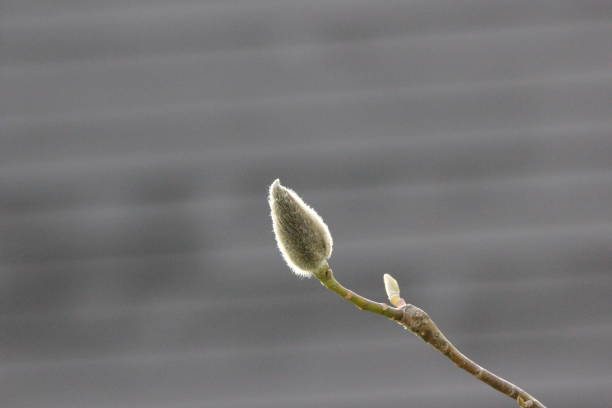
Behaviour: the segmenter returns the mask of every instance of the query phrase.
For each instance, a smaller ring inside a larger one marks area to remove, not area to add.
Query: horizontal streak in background
[[[180,6],[146,7],[117,7],[99,11],[79,13],[47,13],[18,17],[7,14],[2,20],[3,51],[8,62],[40,62],[69,59],[115,58],[127,55],[202,51],[287,44],[293,45],[306,42],[324,42],[399,35],[495,28],[511,25],[518,26],[529,24],[578,20],[605,20],[612,16],[612,7],[604,2],[591,0],[573,1],[543,1],[536,4],[525,0],[499,1],[494,4],[483,0],[453,1],[377,1],[331,1],[299,2],[257,1],[235,3],[189,4]]]
[[[240,357],[242,350],[268,348],[271,353],[291,347],[295,352],[314,343],[351,345],[355,339],[374,341],[381,333],[388,333],[393,328],[377,322],[375,316],[359,313],[337,298],[317,293],[313,283],[301,283],[303,293],[290,296],[272,296],[262,299],[245,299],[241,302],[195,301],[191,304],[157,303],[135,307],[97,309],[91,308],[75,312],[46,312],[0,316],[1,339],[7,354],[4,364],[41,360],[61,362],[65,359],[94,360],[102,357],[109,358],[119,354],[125,356],[153,353],[160,356],[187,350],[230,358],[234,349]],[[518,284],[514,282],[425,286],[416,284],[405,291],[408,299],[428,309],[433,317],[452,336],[474,336],[474,331],[491,336],[498,335],[497,342],[515,341],[513,333],[522,333],[522,340],[548,338],[563,335],[557,332],[569,331],[574,338],[578,332],[581,338],[593,340],[612,334],[612,328],[605,309],[612,286],[612,278],[599,274],[586,275],[588,282],[583,278],[534,279]],[[562,306],[555,304],[559,296],[571,296],[572,293],[589,294],[589,299]],[[382,299],[381,277],[377,276],[375,299]],[[481,302],[495,308],[495,315],[477,309]],[[593,330],[584,327],[584,315],[589,316]],[[259,328],[245,336],[245,328],[254,324]],[[471,315],[470,323],[461,322],[461,313]],[[251,358],[260,358],[258,352],[252,352]],[[241,314],[246,305],[249,313]],[[301,327],[293,327],[298,320]],[[462,312],[451,310],[460,307]],[[12,340],[18,335],[19,341]]]
[[[609,171],[612,145],[608,142],[612,123],[578,123],[567,123],[560,126],[524,127],[466,132],[452,132],[412,137],[397,136],[381,138],[374,142],[365,135],[363,139],[355,137],[350,144],[344,143],[340,137],[330,140],[311,141],[303,140],[294,145],[283,143],[251,147],[249,142],[238,150],[226,148],[208,148],[201,152],[194,145],[191,152],[168,151],[161,153],[118,154],[99,153],[100,157],[59,161],[24,162],[15,166],[5,166],[1,175],[3,210],[12,215],[35,211],[55,211],[59,208],[76,208],[107,203],[180,201],[193,197],[205,197],[220,200],[230,200],[233,194],[233,184],[236,179],[245,178],[239,199],[265,195],[265,185],[280,175],[303,193],[319,188],[347,190],[351,187],[397,183],[414,184],[496,179],[559,172],[570,175],[572,171],[597,173]],[[156,187],[161,179],[169,182],[165,188]],[[344,162],[336,160],[339,154],[345,156]],[[39,186],[39,189],[24,189],[24,186]],[[320,186],[320,178],[325,178],[325,184]],[[490,157],[498,157],[494,164]],[[207,172],[211,165],[215,172]]]
[[[210,142],[210,147],[224,146],[229,142],[238,142],[241,136],[247,133],[246,148],[309,142],[324,142],[354,135],[360,140],[370,140],[373,147],[379,138],[416,135],[427,136],[426,132],[461,132],[516,128],[555,123],[609,121],[608,100],[612,75],[607,72],[594,72],[586,74],[526,80],[492,81],[437,87],[384,89],[380,88],[344,92],[320,93],[293,98],[279,97],[244,102],[183,104],[136,109],[129,113],[113,110],[106,112],[83,112],[37,119],[33,117],[10,118],[0,125],[8,131],[21,129],[29,134],[33,125],[27,125],[27,120],[33,120],[35,126],[67,126],[67,132],[81,131],[80,136],[86,140],[97,135],[91,125],[104,126],[119,143],[125,133],[148,139],[148,134],[186,136]],[[300,119],[309,121],[313,125],[300,128]],[[148,118],[152,124],[139,123]],[[497,108],[504,108],[504,114],[498,113]],[[75,132],[68,141],[77,136]]]
[[[408,301],[423,307],[469,356],[534,393],[549,406],[607,407],[612,399],[609,345],[612,341],[612,98],[612,3],[600,0],[378,0],[248,0],[178,1],[4,0],[0,17],[0,372],[0,406],[14,408],[369,407],[499,407],[513,405],[456,368],[430,348],[389,321],[357,310],[310,280],[297,280],[283,263],[273,241],[266,200],[267,185],[277,177],[301,193],[326,219],[336,240],[331,265],[343,284],[378,301],[384,298],[382,273],[395,274]]]
[[[274,247],[262,248],[236,248],[231,250],[183,254],[96,258],[89,258],[16,265],[4,265],[1,278],[8,288],[19,289],[16,296],[8,291],[2,298],[2,309],[7,312],[67,310],[77,304],[84,308],[107,308],[115,305],[153,305],[157,302],[204,299],[209,300],[225,299],[230,291],[236,298],[249,300],[288,293],[300,293],[304,289],[295,285],[281,260],[275,257]],[[407,285],[440,282],[447,284],[468,283],[481,280],[491,285],[513,279],[532,281],[539,277],[552,280],[533,286],[543,290],[556,277],[583,276],[586,284],[595,276],[605,272],[610,260],[611,226],[576,226],[536,228],[465,234],[432,234],[428,236],[391,237],[355,240],[337,247],[333,265],[349,286],[380,287],[381,270],[401,274]],[[255,273],[248,267],[253,264],[260,266],[264,272]],[[609,313],[605,307],[600,313]]]
[[[387,62],[380,48],[373,44],[360,53],[346,50],[347,55],[338,62],[338,52],[319,50],[318,64],[328,68],[318,74],[311,68],[311,74],[301,74],[307,67],[299,68],[301,57],[283,59],[280,52],[278,64],[269,57],[266,64],[248,63],[221,63],[201,62],[199,58],[189,58],[190,65],[163,64],[160,70],[154,70],[133,62],[119,65],[95,64],[69,69],[35,71],[25,76],[21,69],[0,72],[0,78],[15,98],[0,105],[0,111],[10,118],[18,112],[47,116],[51,113],[62,114],[58,109],[69,104],[78,106],[81,113],[96,105],[99,109],[111,108],[124,110],[143,100],[163,100],[178,103],[209,101],[225,105],[233,100],[242,102],[246,99],[280,97],[302,92],[307,96],[315,94],[327,95],[357,90],[390,92],[392,88],[409,89],[418,93],[425,86],[425,92],[448,87],[452,90],[454,85],[466,87],[465,81],[481,80],[484,84],[499,80],[503,84],[523,83],[540,79],[545,73],[547,78],[562,78],[580,72],[580,66],[589,60],[592,73],[606,73],[612,60],[608,52],[612,50],[608,43],[593,44],[593,48],[600,48],[599,57],[585,56],[580,43],[612,34],[612,26],[601,25],[580,31],[552,43],[541,40],[533,42],[525,32],[514,30],[517,38],[506,45],[493,42],[488,43],[489,54],[496,55],[500,46],[511,49],[519,42],[535,43],[532,52],[535,60],[554,52],[548,51],[562,45],[567,56],[547,55],[548,63],[536,64],[531,68],[522,64],[514,70],[516,57],[506,61],[483,61],[475,47],[462,51],[460,46],[452,71],[439,62],[426,45],[415,44],[415,53],[423,53],[425,57],[416,64],[409,61],[396,61],[400,65],[414,68],[393,72],[386,68]],[[41,99],[24,99],[33,88],[41,91]],[[245,81],[245,70],[227,67],[246,66],[254,82]],[[210,77],[211,82],[196,80],[204,72]],[[557,27],[557,34],[549,31],[550,39],[558,37],[561,30]],[[132,92],[121,92],[127,86],[134,86]],[[544,33],[532,33],[531,38],[548,35]],[[462,42],[470,42],[470,36],[461,36]],[[424,71],[420,66],[441,67]],[[573,53],[567,49],[575,43]],[[341,60],[356,58],[354,62]],[[55,104],[49,105],[51,97]],[[295,100],[304,100],[302,95]],[[450,58],[449,51],[444,56]]]
[[[344,242],[349,242],[358,234],[369,237],[400,236],[408,237],[431,233],[439,233],[460,231],[466,235],[472,230],[502,231],[508,228],[514,229],[553,226],[562,222],[566,224],[595,223],[606,219],[612,223],[612,216],[609,204],[612,200],[612,173],[606,171],[597,178],[588,173],[568,180],[568,176],[498,182],[460,183],[445,185],[432,185],[425,189],[419,186],[390,189],[375,188],[363,191],[328,194],[321,198],[314,194],[309,201],[326,210],[325,217],[335,221],[339,225],[351,225],[351,220],[362,220],[345,231],[336,231],[334,235]],[[139,206],[73,209],[62,213],[46,212],[39,215],[9,216],[0,218],[0,230],[14,241],[4,246],[5,257],[14,261],[37,259],[47,260],[75,257],[108,255],[116,253],[173,252],[180,248],[188,249],[190,243],[210,249],[231,247],[240,248],[255,241],[268,224],[265,195],[261,194],[257,199],[232,200],[227,198],[193,201],[177,205],[161,204],[153,206]],[[241,218],[260,219],[259,228],[250,230],[232,221]],[[159,231],[157,239],[150,239],[151,247],[144,242],[134,240],[144,228],[152,238]],[[49,241],[46,252],[28,248],[27,242]],[[206,236],[212,231],[218,231],[213,242],[207,242]],[[70,236],[52,233],[72,229]],[[400,220],[389,214],[406,213]]]
[[[308,201],[328,210],[333,217],[355,217],[360,212],[377,213],[377,218],[359,218],[364,230],[370,231],[375,225],[384,221],[386,215],[382,209],[396,207],[411,208],[405,219],[398,222],[416,221],[429,226],[440,225],[452,225],[491,218],[503,223],[504,216],[522,216],[525,221],[544,220],[548,217],[563,216],[563,211],[575,211],[574,205],[579,205],[583,211],[579,216],[597,216],[599,211],[605,210],[612,191],[612,170],[599,172],[572,172],[568,173],[478,180],[417,183],[404,185],[393,183],[359,187],[348,187],[322,191],[308,191]],[[20,225],[37,225],[41,223],[63,223],[74,220],[81,224],[101,224],[110,219],[117,218],[124,225],[123,219],[133,216],[132,212],[137,212],[140,218],[157,218],[170,215],[179,211],[188,211],[206,219],[211,219],[223,208],[227,213],[227,220],[244,213],[255,217],[266,204],[266,193],[258,194],[245,194],[237,198],[227,195],[184,197],[171,202],[150,200],[139,203],[132,200],[116,204],[93,203],[84,207],[66,208],[44,211],[6,213],[0,214],[0,228],[10,228]],[[474,214],[467,219],[454,217],[452,210]],[[479,206],[456,207],[457,201],[470,201]],[[421,202],[436,203],[436,207],[421,206]],[[349,207],[341,204],[347,201],[355,203]],[[409,231],[414,232],[415,225],[409,225]],[[421,218],[430,214],[434,218]],[[535,212],[533,216],[528,215],[531,210]]]
[[[302,384],[306,381],[314,387],[309,392],[313,399],[334,395],[339,399],[351,399],[357,396],[365,397],[355,385],[366,375],[369,381],[361,387],[370,391],[366,395],[377,396],[376,390],[402,386],[404,399],[409,398],[412,387],[419,389],[446,382],[453,384],[441,390],[442,395],[456,387],[470,387],[476,399],[494,397],[491,391],[468,376],[458,376],[448,368],[448,362],[430,349],[422,349],[423,345],[413,337],[395,337],[395,343],[376,344],[366,355],[363,349],[344,348],[340,345],[330,345],[325,349],[311,353],[286,353],[281,350],[275,355],[250,358],[240,355],[224,360],[222,364],[210,360],[204,355],[187,355],[182,356],[94,362],[90,364],[43,365],[39,368],[11,370],[3,385],[10,387],[26,382],[34,381],[56,399],[66,398],[65,391],[66,387],[78,387],[82,392],[81,397],[95,400],[104,394],[92,387],[92,381],[113,392],[104,400],[120,397],[120,401],[133,398],[146,399],[162,404],[191,395],[196,396],[192,388],[203,381],[210,387],[204,403],[226,400],[237,403],[249,395],[255,402],[265,397],[273,401],[279,398],[300,398],[305,389]],[[548,344],[548,339],[528,338],[512,341],[513,346],[505,348],[475,339],[464,344],[468,349],[473,347],[481,352],[481,358],[494,367],[503,364],[503,373],[511,378],[530,384],[535,391],[541,387],[547,389],[552,384],[563,384],[563,380],[554,382],[542,376],[547,370],[562,369],[564,360],[558,359],[542,367],[538,367],[525,374],[523,370],[526,361],[524,352],[532,352]],[[581,384],[582,379],[592,379],[578,389],[589,389],[589,384],[595,385],[601,394],[601,383],[589,374],[587,365],[601,369],[606,363],[588,351],[597,340],[581,338],[577,341],[570,336],[555,336],[556,348],[545,355],[552,357],[558,352],[573,352],[585,362],[584,366],[575,367],[566,377]],[[228,378],[246,385],[241,391],[230,396],[219,392]],[[398,354],[411,361],[411,365],[396,364]],[[154,390],[149,390],[149,383],[159,383],[163,384]],[[277,377],[272,388],[269,377]],[[23,392],[26,401],[32,397]],[[567,393],[560,388],[556,393]]]
[[[423,385],[408,392],[406,383],[387,388],[384,384],[366,388],[352,388],[339,392],[335,390],[331,392],[315,394],[314,398],[312,393],[289,392],[270,396],[255,396],[244,398],[227,398],[213,401],[206,407],[263,407],[267,408],[280,407],[286,407],[288,403],[293,407],[316,407],[323,403],[328,407],[339,407],[354,406],[358,403],[362,403],[367,406],[387,407],[392,408],[407,402],[422,407],[456,406],[460,401],[469,400],[472,407],[490,407],[496,404],[501,404],[498,397],[492,393],[488,394],[486,398],[479,396],[476,400],[475,395],[479,394],[479,384],[467,384],[459,386],[453,381],[453,386],[440,391],[440,387],[436,385]],[[527,378],[523,378],[540,391],[556,392],[560,387],[564,391],[557,393],[551,402],[558,405],[570,401],[575,405],[581,402],[580,393],[586,393],[594,399],[603,401],[607,398],[605,393],[600,392],[604,385],[609,383],[610,377],[579,377],[566,382],[553,382],[540,379],[531,380]],[[194,401],[176,408],[183,408],[202,407],[201,403]],[[398,377],[408,381],[404,372],[400,372]],[[439,377],[431,381],[435,384],[443,380]],[[605,404],[595,406],[605,407]]]
[[[205,78],[207,82],[228,81],[223,74],[245,80],[240,73],[249,70],[248,75],[261,75],[263,79],[270,75],[269,68],[299,71],[295,79],[303,83],[309,76],[317,79],[316,85],[327,76],[333,76],[333,67],[337,72],[354,64],[352,75],[384,66],[387,75],[395,69],[410,67],[410,62],[420,62],[412,68],[415,74],[436,74],[427,70],[419,71],[428,62],[441,73],[452,74],[457,70],[469,68],[476,69],[483,62],[489,62],[479,69],[482,76],[485,67],[508,64],[513,68],[499,74],[524,73],[533,63],[533,68],[544,66],[560,69],[567,68],[553,62],[570,63],[592,69],[591,58],[608,61],[609,56],[594,54],[592,50],[578,46],[587,38],[592,41],[591,47],[606,49],[609,45],[601,35],[610,30],[611,24],[604,22],[579,21],[571,23],[507,28],[482,31],[366,39],[347,43],[343,42],[284,46],[265,48],[218,51],[206,53],[189,53],[182,55],[150,55],[94,61],[69,61],[41,64],[25,64],[0,66],[0,74],[16,80],[25,73],[43,79],[52,76],[61,78],[79,75],[103,75],[98,81],[104,79],[104,75],[122,74],[131,80],[145,80],[136,73],[178,70],[183,75],[195,76],[204,70],[212,78]],[[521,64],[507,52],[519,53],[524,57],[533,57],[536,50],[546,53],[547,58],[527,59]],[[436,59],[453,58],[455,70],[444,64],[435,64]],[[405,83],[413,78],[413,74],[407,77],[398,72],[391,78]],[[349,81],[351,77],[345,78],[338,72],[334,77],[335,81]],[[245,85],[252,87],[263,85],[245,81]],[[320,65],[325,62],[338,64],[325,67]],[[587,61],[576,60],[581,54]],[[562,44],[567,48],[561,49],[555,46]],[[369,80],[368,76],[364,74],[362,80]],[[524,39],[534,40],[525,44]],[[441,50],[433,53],[433,48]],[[483,59],[475,62],[475,57]],[[503,54],[500,49],[508,50]],[[441,79],[448,79],[440,74]],[[288,80],[286,85],[293,85]]]

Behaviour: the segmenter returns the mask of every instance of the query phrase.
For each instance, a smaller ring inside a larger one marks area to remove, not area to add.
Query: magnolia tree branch
[[[277,179],[270,187],[269,201],[276,240],[285,261],[297,275],[305,277],[316,277],[323,285],[360,309],[384,316],[396,322],[428,343],[458,366],[489,386],[515,400],[521,408],[546,408],[543,404],[521,388],[480,366],[459,351],[446,337],[429,316],[421,309],[404,301],[400,294],[399,286],[396,280],[388,274],[384,275],[385,288],[391,305],[370,300],[346,288],[336,280],[327,262],[332,253],[332,239],[327,226],[316,212],[302,201],[295,192],[282,186]]]
[[[342,286],[335,278],[332,271],[326,264],[313,274],[324,286],[350,302],[360,309],[369,311],[386,317],[396,322],[412,332],[448,358],[459,367],[498,391],[517,401],[520,407],[527,408],[546,408],[543,404],[521,388],[486,369],[477,364],[462,353],[450,342],[425,311],[415,306],[407,303],[399,296],[399,287],[394,279],[389,275],[385,275],[385,285],[390,302],[396,306],[391,306],[368,299]]]

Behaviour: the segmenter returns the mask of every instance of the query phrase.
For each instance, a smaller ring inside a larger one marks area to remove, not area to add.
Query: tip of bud
[[[281,185],[278,178],[270,185],[268,201],[270,206],[274,232],[279,249],[283,257],[292,270],[299,276],[309,277],[323,266],[331,255],[332,249],[332,239],[327,226],[319,215],[310,207],[292,190]]]
[[[400,291],[399,286],[397,280],[390,275],[388,274],[384,274],[383,278],[386,292],[389,299],[391,299],[394,297],[399,297],[400,295]]]

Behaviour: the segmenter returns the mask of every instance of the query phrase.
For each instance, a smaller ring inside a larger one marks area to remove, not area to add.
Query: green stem
[[[379,314],[396,321],[401,321],[403,314],[402,310],[391,306],[385,303],[376,302],[362,296],[346,288],[336,280],[331,269],[327,266],[314,275],[320,280],[321,284],[337,294],[346,300],[354,304],[357,308]]]

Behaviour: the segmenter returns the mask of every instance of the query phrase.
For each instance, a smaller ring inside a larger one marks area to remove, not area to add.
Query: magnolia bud
[[[278,179],[271,184],[269,192],[269,202],[274,232],[279,249],[284,259],[297,276],[310,277],[326,264],[326,260],[331,256],[332,248],[332,239],[327,226],[319,215],[310,207],[292,190],[281,185]]]
[[[401,307],[407,304],[404,299],[400,297],[400,289],[397,280],[388,274],[384,274],[383,279],[384,277],[384,284],[387,296],[391,304],[397,307]]]
[[[384,284],[387,295],[390,300],[393,297],[399,297],[400,293],[399,285],[398,284],[397,280],[390,275],[385,273],[383,277],[384,279]]]

